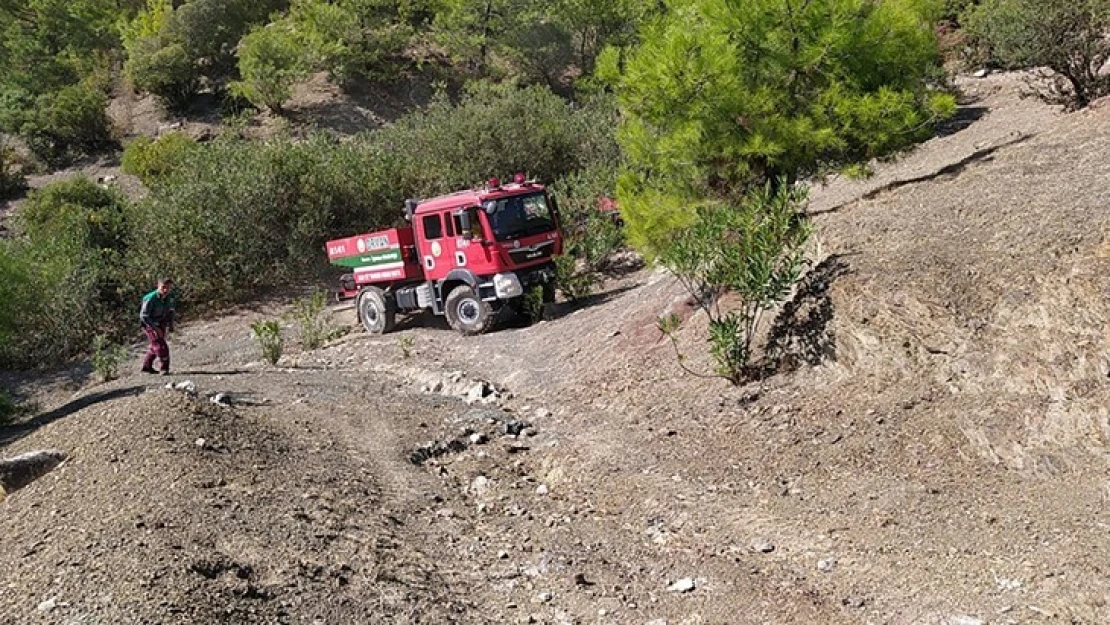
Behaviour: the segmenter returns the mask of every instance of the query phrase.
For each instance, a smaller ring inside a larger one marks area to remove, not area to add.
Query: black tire
[[[384,291],[376,287],[365,287],[358,296],[356,308],[359,320],[367,332],[374,334],[385,334],[394,328],[396,317],[395,305],[391,297],[387,296]]]
[[[482,301],[473,288],[464,285],[457,287],[448,294],[445,304],[445,311],[448,322],[452,328],[464,335],[471,336],[484,333],[491,327],[495,318],[494,311],[488,302]]]

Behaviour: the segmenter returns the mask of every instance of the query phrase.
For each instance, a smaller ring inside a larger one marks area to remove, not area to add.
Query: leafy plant
[[[415,341],[413,337],[409,336],[403,336],[398,338],[398,346],[402,353],[402,357],[405,359],[409,359],[412,355],[412,351]]]
[[[536,322],[543,319],[544,311],[544,289],[542,285],[535,285],[525,290],[521,309],[526,318],[532,322]]]
[[[1048,102],[1065,104],[1073,108],[1083,108],[1096,99],[1110,93],[1110,76],[1101,71],[1110,58],[1110,41],[1105,37],[1110,25],[1110,0],[983,0],[981,4],[969,8],[964,17],[967,30],[985,47],[996,61],[1010,68],[1048,68],[1052,74],[1043,76],[1048,86],[1038,90],[1038,94]]]
[[[326,313],[327,294],[323,291],[318,290],[308,297],[297,300],[294,304],[291,316],[298,326],[302,347],[309,351],[318,349],[337,335],[337,330],[332,326],[330,314]]]
[[[592,272],[580,270],[578,259],[572,255],[564,254],[555,258],[556,278],[556,283],[559,289],[568,300],[575,301],[588,297],[592,292],[596,280]]]
[[[10,199],[26,189],[26,177],[22,166],[18,161],[14,148],[4,143],[3,138],[0,136],[0,200]]]
[[[28,117],[19,131],[33,153],[48,163],[63,164],[74,157],[94,153],[110,146],[113,142],[111,124],[105,112],[108,101],[106,93],[94,85],[86,82],[65,87],[57,92],[39,96],[34,113]]]
[[[280,323],[276,320],[257,321],[251,324],[252,336],[260,347],[264,360],[272,365],[276,365],[282,356],[284,344]]]
[[[128,143],[124,150],[121,165],[124,172],[138,177],[149,186],[159,179],[168,175],[184,163],[189,152],[197,147],[197,142],[182,132],[171,132],[154,139],[144,135]]]
[[[253,30],[242,39],[238,49],[240,80],[230,84],[232,93],[245,98],[257,106],[263,106],[275,113],[281,113],[283,105],[292,95],[292,86],[307,77],[309,68],[302,45],[292,24],[286,20],[281,20]]]
[[[749,194],[740,204],[706,203],[699,206],[697,222],[681,232],[660,252],[659,261],[671,271],[692,297],[698,308],[708,316],[710,353],[716,364],[716,374],[737,385],[755,376],[758,372],[751,364],[754,340],[762,315],[786,298],[804,268],[803,249],[811,231],[810,225],[798,211],[806,196],[803,191],[790,188],[781,181],[777,187],[770,184]],[[685,364],[676,339],[677,317],[660,320],[660,329],[672,340],[682,368],[694,374]],[[724,309],[721,299],[727,295],[737,299],[734,309]]]
[[[102,382],[107,382],[117,378],[120,366],[128,357],[128,348],[114,343],[107,335],[99,334],[94,337],[91,347],[93,369]]]

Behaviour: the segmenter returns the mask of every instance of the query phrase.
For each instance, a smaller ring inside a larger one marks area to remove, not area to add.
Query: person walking
[[[173,282],[170,278],[162,278],[157,284],[157,288],[143,297],[140,313],[140,322],[144,333],[150,342],[144,359],[141,372],[155,374],[160,372],[152,368],[156,357],[160,362],[162,375],[170,375],[170,356],[169,347],[165,339],[167,331],[174,331],[174,304],[172,296]]]

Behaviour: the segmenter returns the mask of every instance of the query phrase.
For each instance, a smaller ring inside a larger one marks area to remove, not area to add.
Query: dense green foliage
[[[26,188],[26,175],[13,147],[0,140],[0,201],[6,200],[15,196]]]
[[[187,155],[198,148],[197,142],[181,132],[171,132],[154,139],[144,136],[136,138],[125,147],[121,164],[122,170],[126,173],[137,176],[148,186],[153,186],[163,176],[181,167]]]
[[[131,243],[127,201],[116,192],[101,188],[86,179],[80,178],[55,184],[32,194],[17,216],[16,228],[20,238],[0,242],[0,268],[7,311],[0,311],[0,328],[8,327],[7,341],[0,337],[0,361],[28,364],[35,362],[55,362],[85,350],[94,334],[116,329],[129,312],[140,287],[129,279],[127,258]]]
[[[256,105],[264,107],[280,114],[283,104],[291,97],[293,86],[308,75],[308,69],[296,31],[287,22],[279,21],[254,30],[244,37],[239,46],[239,68],[242,79],[231,84],[232,92],[246,98]]]
[[[968,10],[964,20],[970,33],[989,50],[989,56],[1007,68],[1029,68],[1046,67],[1054,72],[1041,95],[1051,102],[1068,104],[1077,108],[1084,107],[1094,100],[1110,93],[1110,76],[1100,71],[1110,59],[1110,42],[1106,35],[1110,27],[1110,0],[984,0],[981,4]]]
[[[108,145],[111,139],[110,125],[106,115],[109,55],[118,45],[114,24],[119,12],[118,3],[108,0],[12,0],[0,3],[0,133],[22,136],[37,156],[50,163],[62,162],[72,157],[96,151]]]
[[[654,254],[676,228],[693,220],[691,197],[738,198],[753,186],[785,175],[788,181],[888,154],[930,135],[937,120],[954,111],[953,97],[928,89],[938,70],[938,51],[931,16],[917,1],[822,0],[800,3],[789,0],[673,0],[668,13],[645,30],[641,43],[628,54],[620,74],[613,54],[608,55],[602,69],[616,83],[625,117],[619,136],[631,166],[622,178],[619,196],[633,243]]]

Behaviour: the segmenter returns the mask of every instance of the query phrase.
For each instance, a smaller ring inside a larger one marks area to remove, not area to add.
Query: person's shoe
[[[159,372],[157,371],[151,367],[143,367],[141,370],[142,373],[149,374],[156,374]]]
[[[160,375],[164,376],[168,376],[172,374],[171,373],[169,369],[164,369],[160,371]]]

